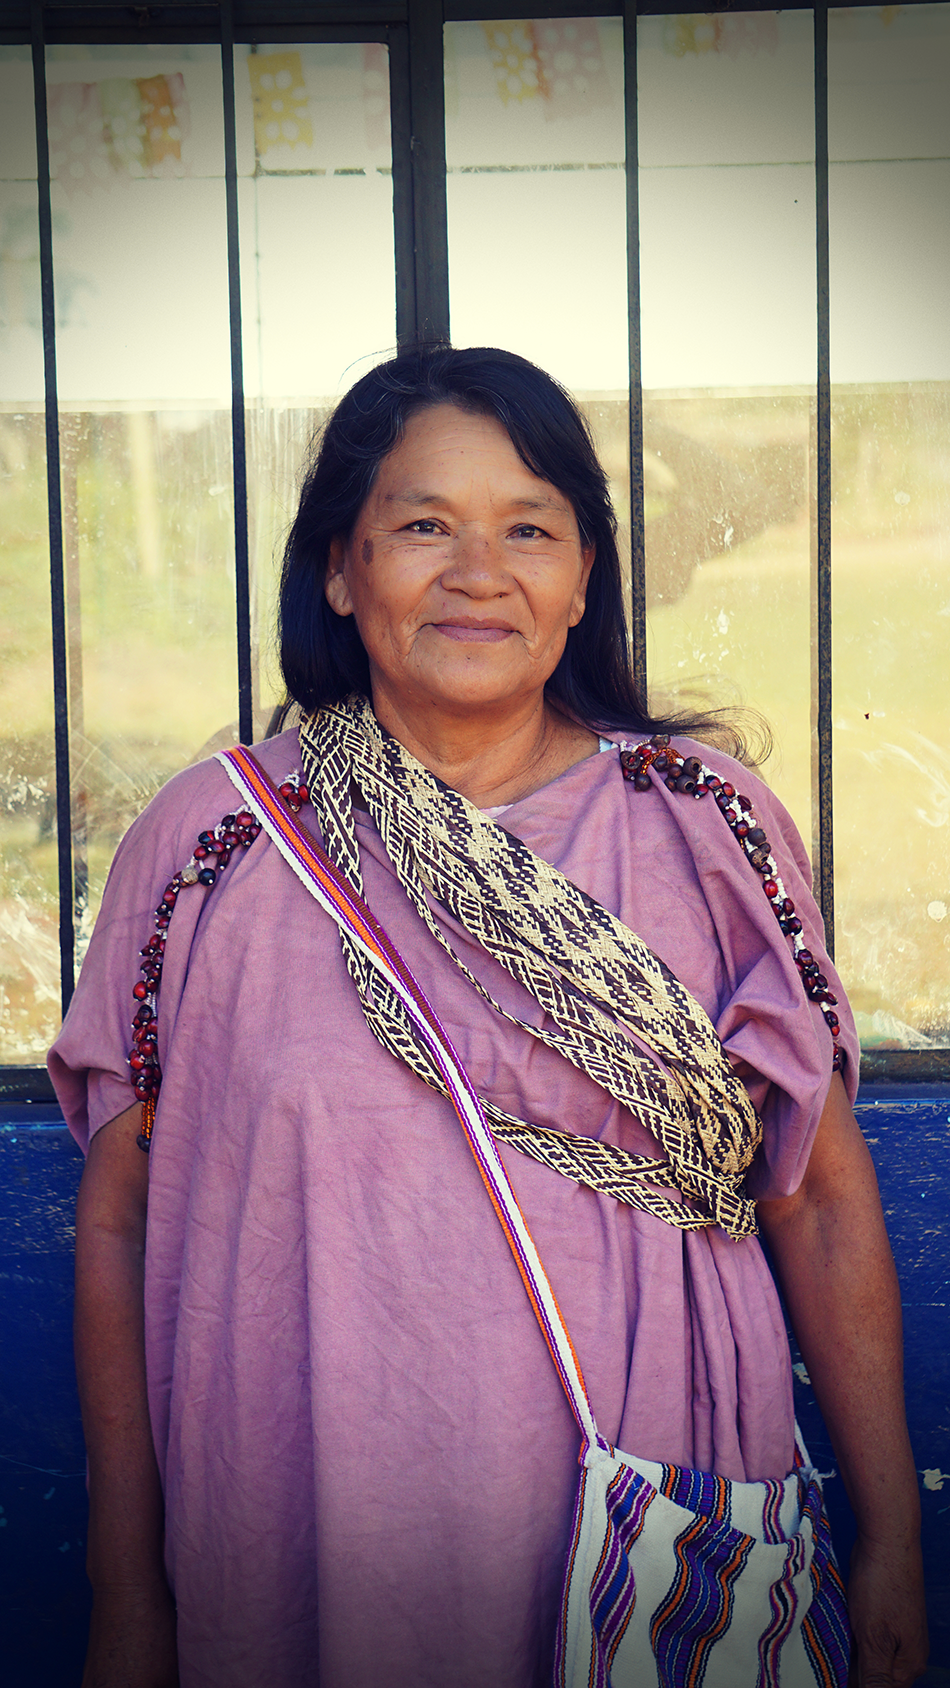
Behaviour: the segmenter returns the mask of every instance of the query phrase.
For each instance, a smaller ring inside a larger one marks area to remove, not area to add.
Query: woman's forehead
[[[373,489],[378,503],[388,507],[408,503],[417,505],[437,502],[447,491],[467,485],[470,480],[485,480],[527,511],[548,512],[572,510],[571,502],[558,488],[531,470],[521,457],[504,425],[497,418],[448,404],[439,404],[418,412],[408,419],[400,440],[381,462]]]

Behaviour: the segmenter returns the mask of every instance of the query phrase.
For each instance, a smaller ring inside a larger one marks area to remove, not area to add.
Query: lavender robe
[[[524,1688],[549,1681],[557,1600],[577,1475],[578,1432],[452,1107],[379,1046],[366,1025],[332,925],[264,836],[234,858],[214,889],[181,893],[168,936],[159,1010],[162,1093],[150,1163],[145,1297],[149,1402],[167,1509],[167,1568],[178,1604],[182,1688]],[[790,1362],[778,1299],[757,1239],[734,1244],[718,1228],[688,1233],[594,1193],[505,1147],[503,1156],[576,1344],[601,1430],[620,1447],[655,1460],[694,1464],[740,1480],[785,1476],[794,1453]],[[613,750],[591,757],[504,813],[502,824],[620,917],[660,954],[708,1011],[731,1057],[746,1063],[766,1133],[750,1182],[757,1198],[792,1192],[801,1180],[831,1074],[831,1037],[799,976],[761,887],[712,801],[631,788]],[[187,862],[199,834],[237,806],[233,785],[213,761],[186,770],[163,789],[121,843],[76,995],[49,1063],[68,1120],[80,1144],[132,1102],[126,1060],[138,959],[166,881]],[[412,911],[367,816],[357,817],[367,900],[415,970],[482,1094],[533,1122],[652,1152],[653,1140],[585,1075],[495,1014],[460,976]],[[824,950],[803,847],[785,810],[759,781],[714,751],[705,757],[752,797],[811,947],[842,998]],[[447,933],[503,1005],[536,1022],[538,1006],[446,917]],[[300,764],[295,733],[261,746],[260,759],[278,782]],[[856,1047],[848,1010],[840,1008],[848,1084],[857,1084]]]

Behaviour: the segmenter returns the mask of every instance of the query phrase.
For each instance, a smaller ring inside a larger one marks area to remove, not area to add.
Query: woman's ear
[[[353,607],[345,574],[346,556],[346,545],[342,535],[336,535],[331,541],[324,589],[326,598],[332,609],[340,616],[346,616],[353,613]]]
[[[593,543],[582,548],[582,564],[581,577],[573,599],[569,621],[569,626],[573,627],[579,624],[583,616],[586,605],[586,596],[587,588],[596,553],[596,547]]]

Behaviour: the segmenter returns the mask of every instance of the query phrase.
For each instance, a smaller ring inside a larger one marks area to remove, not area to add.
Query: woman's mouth
[[[510,636],[514,630],[509,626],[505,625],[474,622],[453,621],[441,623],[432,624],[437,632],[451,639],[466,642],[501,642]]]

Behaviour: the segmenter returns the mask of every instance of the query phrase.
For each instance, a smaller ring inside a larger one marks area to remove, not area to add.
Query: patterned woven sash
[[[658,1139],[666,1159],[636,1154],[514,1118],[484,1098],[483,1109],[497,1138],[582,1182],[687,1230],[719,1223],[733,1239],[755,1234],[754,1208],[741,1186],[762,1133],[747,1091],[734,1074],[708,1015],[663,963],[630,929],[457,792],[442,783],[380,727],[367,701],[355,698],[305,721],[300,729],[303,769],[328,856],[356,893],[363,894],[351,788],[361,791],[399,880],[425,924],[473,988],[504,1018],[562,1055],[624,1106]],[[343,929],[341,945],[368,1024],[381,1045],[444,1096],[445,1079],[405,1005]],[[433,915],[430,899],[441,905],[538,1003],[555,1026],[531,1024],[504,1010],[458,956]]]

